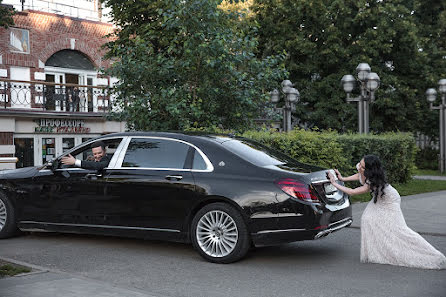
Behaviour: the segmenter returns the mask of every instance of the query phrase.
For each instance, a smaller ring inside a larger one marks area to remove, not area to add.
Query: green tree
[[[0,27],[8,28],[8,27],[13,25],[14,23],[12,16],[14,13],[14,9],[7,6],[2,5],[2,0],[0,0]]]
[[[438,91],[438,81],[442,78],[446,78],[446,39],[443,37],[446,36],[446,2],[442,0],[414,0],[413,6],[414,17],[416,18],[419,30],[419,34],[421,38],[420,45],[420,53],[424,60],[422,67],[424,76],[420,78],[419,84],[421,93],[428,88],[435,87]],[[426,107],[423,111],[423,115],[419,119],[419,130],[427,135],[438,137],[439,131],[439,117],[438,112],[427,111],[427,101],[423,102]],[[436,96],[438,97],[436,104],[440,103],[440,96]],[[419,97],[425,97],[423,93]]]
[[[424,65],[432,63],[421,47],[427,42],[420,35],[420,24],[415,11],[422,6],[411,0],[391,0],[381,1],[359,0],[255,0],[252,10],[260,27],[259,34],[260,50],[263,55],[270,55],[285,50],[288,54],[286,66],[290,73],[290,77],[300,91],[302,100],[309,103],[297,111],[298,117],[313,123],[320,128],[332,128],[340,130],[357,130],[357,105],[344,103],[345,94],[340,85],[340,80],[344,74],[355,74],[355,68],[361,62],[369,63],[373,71],[378,73],[381,79],[381,85],[376,95],[377,100],[371,107],[370,128],[377,132],[398,130],[403,131],[432,130],[432,124],[425,121],[428,110],[424,94],[426,85],[426,77],[431,75],[430,68]]]
[[[115,88],[121,112],[116,115],[126,121],[131,129],[182,129],[192,127],[215,126],[238,129],[249,127],[259,111],[259,107],[267,100],[268,93],[286,75],[280,55],[257,59],[255,53],[258,41],[253,37],[256,28],[244,25],[242,15],[217,8],[221,1],[213,0],[162,0],[158,1],[106,0],[105,5],[111,8],[111,16],[118,29],[114,35],[115,39],[107,44],[108,52],[107,57],[115,61],[107,73],[120,79]]]

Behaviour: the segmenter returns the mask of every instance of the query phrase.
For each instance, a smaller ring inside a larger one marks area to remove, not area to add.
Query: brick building
[[[113,26],[101,20],[100,2],[92,0],[64,1],[32,1],[41,7],[27,7],[20,1],[3,1],[4,4],[13,4],[18,11],[14,17],[14,26],[7,29],[0,28],[0,157],[18,157],[18,164],[0,164],[0,168],[10,168],[40,165],[87,139],[107,133],[124,131],[126,123],[109,121],[104,117],[110,110],[113,99],[108,90],[115,80],[101,75],[97,70],[109,67],[109,62],[103,59],[104,51],[101,47],[107,40],[105,36],[113,31]]]

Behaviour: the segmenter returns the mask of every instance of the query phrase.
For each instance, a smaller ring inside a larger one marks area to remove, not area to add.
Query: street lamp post
[[[354,88],[356,80],[352,75],[344,75],[341,81],[344,90],[347,94],[346,102],[358,102],[358,127],[359,133],[369,133],[369,104],[374,102],[375,98],[374,93],[379,87],[380,83],[380,78],[375,72],[371,72],[370,66],[366,63],[360,63],[356,68],[358,79],[360,83],[360,94],[358,97],[350,98],[350,94]]]
[[[300,96],[299,91],[295,88],[293,88],[293,83],[289,80],[284,80],[281,84],[284,101],[285,105],[282,109],[283,113],[283,129],[286,133],[292,130],[292,117],[291,112],[295,109],[295,105],[299,100]],[[270,93],[271,97],[271,102],[277,104],[280,100],[280,93],[276,88]]]
[[[440,165],[440,173],[444,173],[446,169],[446,79],[440,79],[439,83],[438,81],[439,88],[438,88],[441,95],[441,103],[437,106],[432,105],[436,99],[437,92],[434,88],[430,88],[426,91],[426,95],[427,99],[430,104],[430,110],[440,110],[440,135],[439,139],[440,145],[440,159],[439,157]]]

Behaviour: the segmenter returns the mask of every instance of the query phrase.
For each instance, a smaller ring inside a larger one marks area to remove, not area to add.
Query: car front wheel
[[[5,238],[11,237],[17,233],[17,228],[14,207],[12,203],[5,194],[0,192],[0,239]]]
[[[192,222],[191,238],[194,247],[202,257],[211,262],[218,263],[229,263],[237,261],[245,256],[250,246],[249,236],[246,225],[240,213],[233,207],[224,203],[213,203],[204,207],[197,213]]]

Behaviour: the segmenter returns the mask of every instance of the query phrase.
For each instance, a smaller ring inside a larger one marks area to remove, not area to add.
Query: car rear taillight
[[[275,184],[283,191],[293,197],[306,202],[319,202],[319,200],[314,191],[314,190],[309,187],[309,185],[300,182],[293,179],[282,179],[275,181]]]

